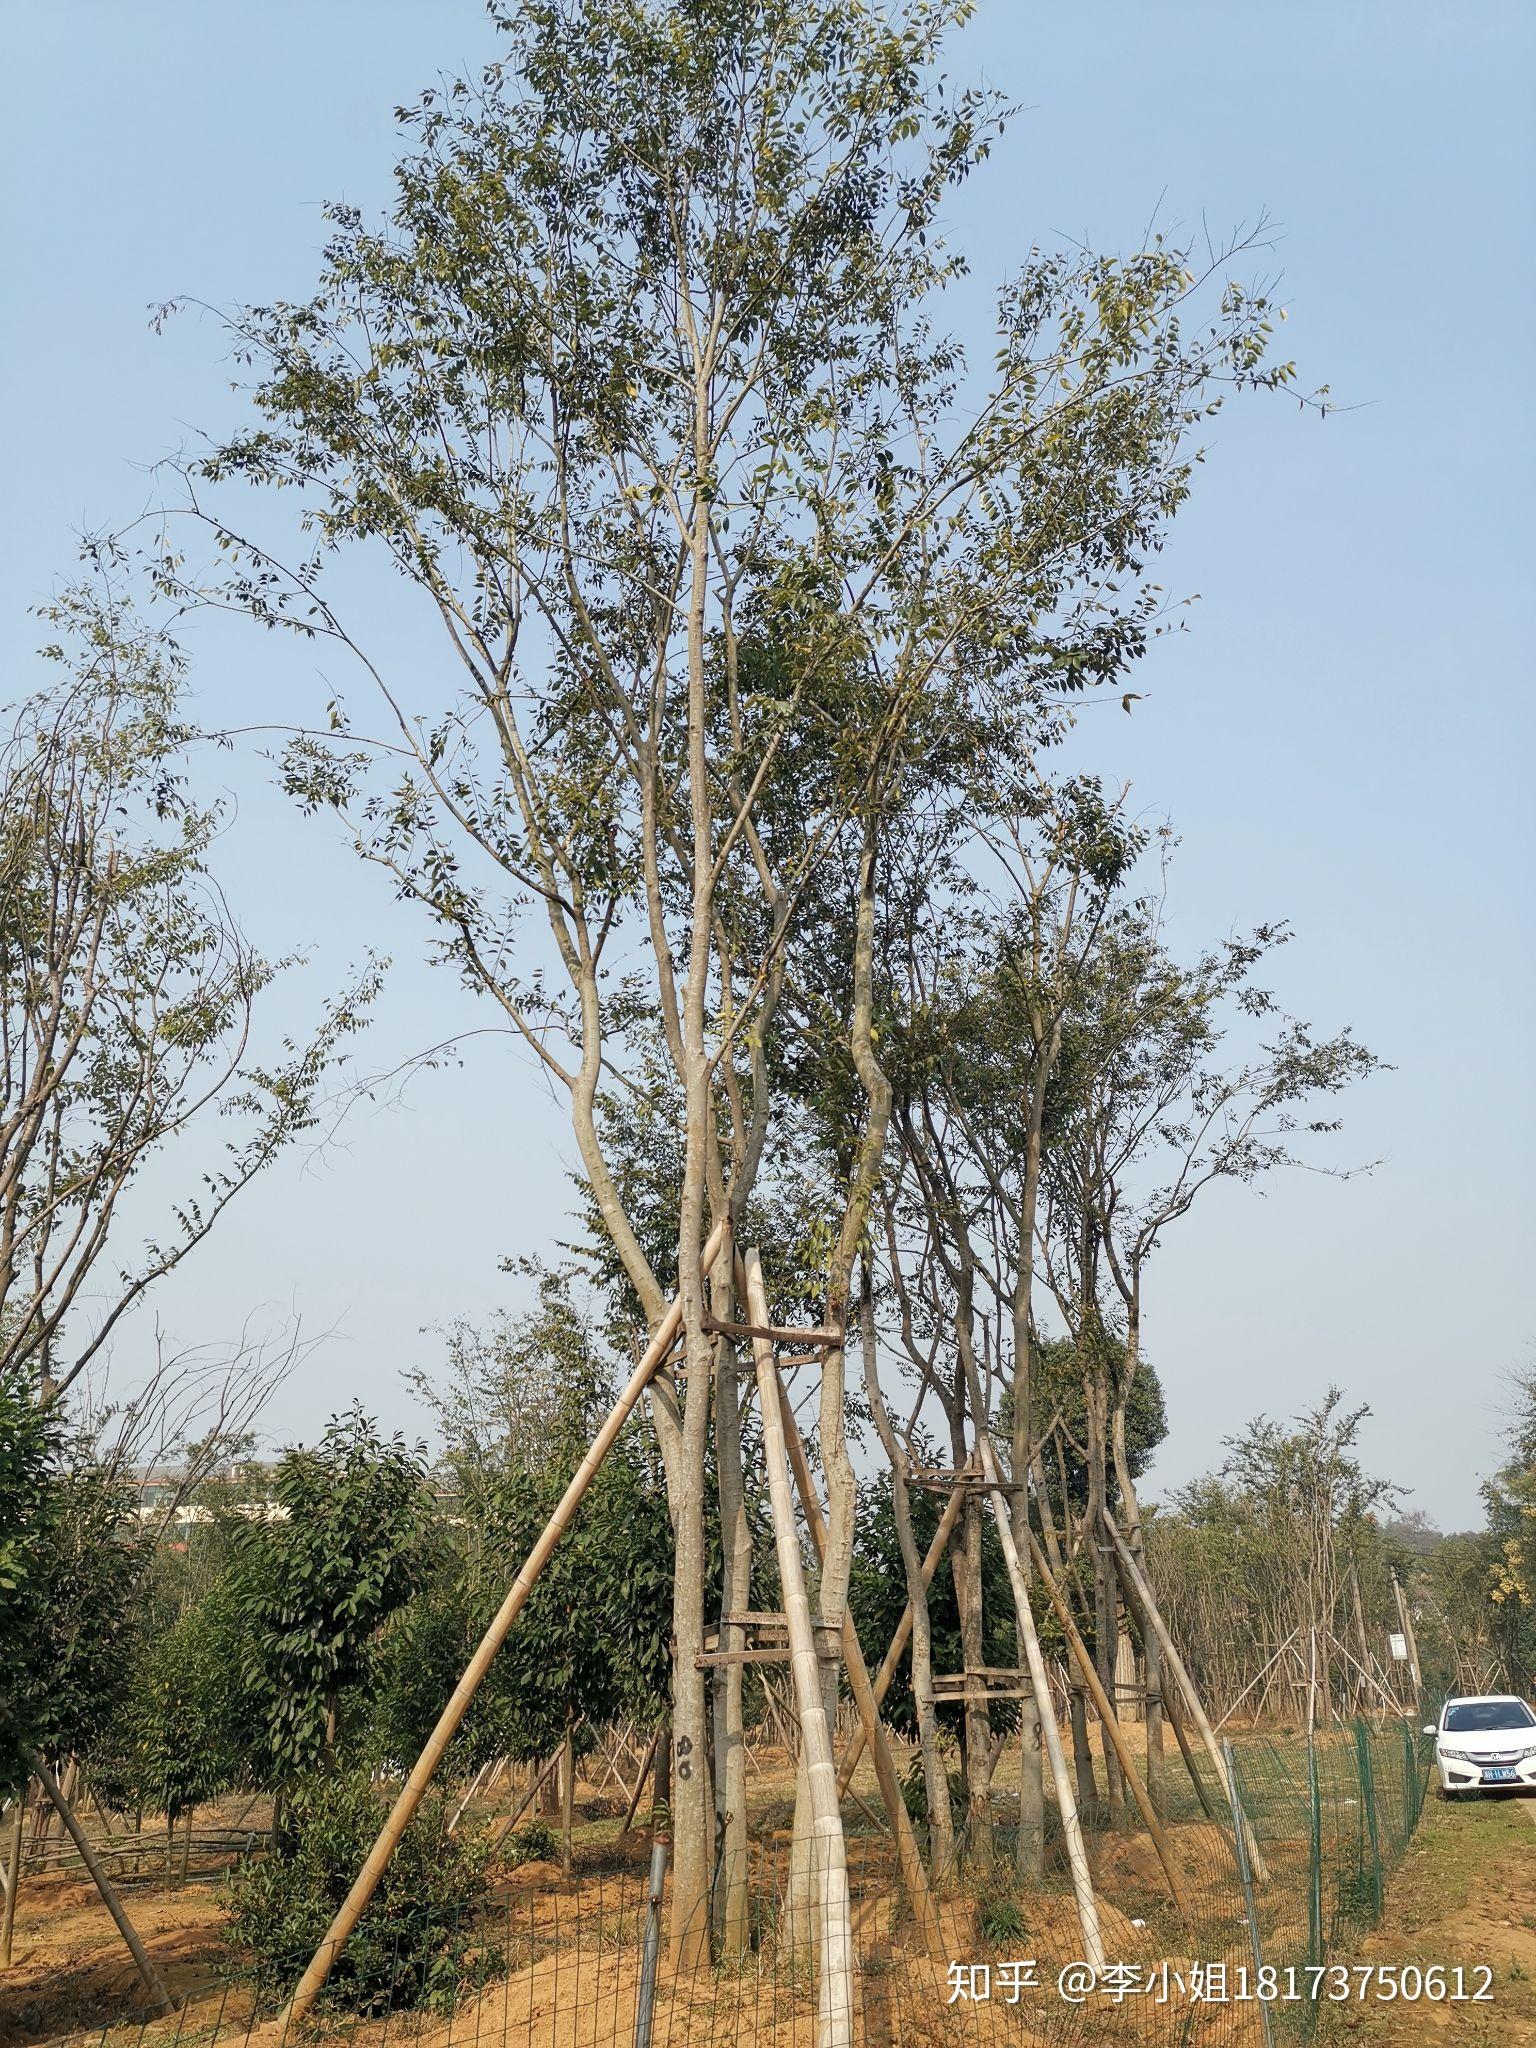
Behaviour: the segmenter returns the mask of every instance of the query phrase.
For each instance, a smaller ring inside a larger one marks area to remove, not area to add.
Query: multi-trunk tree
[[[675,1939],[702,1943],[714,1836],[702,1650],[706,1479],[712,1404],[731,1558],[741,1558],[735,1361],[708,1321],[732,1306],[730,1274],[699,1269],[710,1221],[742,1216],[772,1137],[790,968],[839,963],[829,1009],[854,1082],[824,1258],[825,1313],[842,1322],[885,1155],[888,1092],[875,1035],[875,935],[891,833],[921,784],[966,780],[964,735],[981,722],[1022,756],[1053,702],[1121,678],[1157,621],[1145,565],[1187,490],[1201,423],[1225,385],[1289,385],[1290,365],[1269,363],[1266,302],[1221,279],[1207,320],[1189,323],[1202,284],[1179,251],[1155,241],[1124,259],[1025,251],[996,298],[988,361],[973,368],[939,324],[943,288],[964,268],[939,233],[951,191],[986,156],[1005,109],[940,77],[943,43],[969,5],[848,0],[588,0],[557,10],[527,1],[494,9],[507,41],[496,64],[415,104],[386,222],[340,208],[315,294],[234,317],[235,350],[254,372],[256,420],[188,474],[189,502],[225,553],[217,598],[345,648],[374,707],[362,714],[343,689],[289,752],[285,776],[301,803],[341,814],[359,853],[426,914],[443,962],[486,998],[568,1101],[585,1181],[642,1315],[654,1325],[675,1285],[683,1308],[683,1355],[653,1403],[674,1528]],[[662,1263],[646,1249],[604,1136],[602,1098],[659,1066],[680,1121],[675,1241]],[[829,1498],[822,1606],[835,1622],[851,1562],[855,1491],[843,1441],[844,1360],[826,1359],[817,1433]],[[351,604],[340,557],[357,547],[383,558],[444,636],[436,670]],[[275,526],[253,532],[239,485],[271,488]],[[204,587],[176,544],[159,565],[178,596]]]

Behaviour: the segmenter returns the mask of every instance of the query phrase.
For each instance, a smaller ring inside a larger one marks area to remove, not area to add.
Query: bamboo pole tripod
[[[483,1679],[597,1472],[644,1393],[670,1353],[682,1325],[681,1302],[673,1301],[504,1599],[407,1778],[374,1844],[281,2015],[284,2026],[309,2015],[343,1946],[353,1933]],[[853,1953],[848,1914],[846,1865],[831,1736],[821,1704],[820,1661],[806,1603],[805,1619],[816,1676],[813,1701],[805,1689],[805,1644],[795,1645],[798,1625],[791,1619],[791,1654],[801,1738],[814,1753],[817,1744],[810,1731],[818,1712],[826,1742],[825,1773],[811,1755],[819,1817],[822,1905],[823,2042],[826,2048],[847,2048],[852,2028]],[[809,1525],[815,1530],[820,1522],[797,1429],[786,1436],[774,1349],[776,1342],[831,1341],[832,1331],[780,1330],[769,1322],[759,1261],[749,1254],[749,1325],[718,1325],[716,1333],[752,1341],[767,1442],[771,1423],[778,1458],[770,1452],[770,1493],[775,1502],[775,1537],[786,1587],[785,1536],[799,1559],[785,1463],[794,1465]],[[902,1873],[925,1943],[936,1953],[941,1936],[873,1698],[873,1691],[849,1619],[843,1638],[866,1741],[872,1749],[897,1840]],[[729,1233],[723,1224],[711,1234],[700,1256],[701,1271],[711,1270]],[[774,1491],[775,1475],[783,1481],[781,1502]]]

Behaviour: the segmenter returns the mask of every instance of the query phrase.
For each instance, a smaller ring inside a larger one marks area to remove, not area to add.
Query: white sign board
[[[1394,1660],[1400,1662],[1408,1662],[1408,1652],[1406,1638],[1402,1633],[1393,1632],[1388,1635],[1391,1654]]]

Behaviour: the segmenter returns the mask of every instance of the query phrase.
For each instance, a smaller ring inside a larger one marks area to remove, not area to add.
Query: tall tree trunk
[[[1029,1478],[1034,1469],[1033,1402],[1034,1379],[1033,1256],[1043,1152],[1043,1118],[1047,1085],[1060,1043],[1059,1023],[1046,1047],[1038,1021],[1034,1033],[1040,1056],[1031,1081],[1012,1314],[1013,1361],[1011,1471],[1017,1489],[1011,1498],[1011,1526],[1026,1585],[1031,1577]],[[1016,1866],[1021,1877],[1038,1880],[1044,1873],[1045,1824],[1041,1714],[1050,1706],[1034,1699],[1032,1687],[1020,1708],[1021,1757]],[[1023,1637],[1018,1638],[1017,1668],[1026,1668]],[[1042,1524],[1050,1519],[1042,1501]]]
[[[717,1889],[720,1940],[727,1956],[743,1954],[749,1939],[748,1908],[747,1769],[743,1721],[743,1664],[734,1662],[717,1667],[715,1682],[715,1744],[717,1801],[720,1823],[722,1870]],[[735,1348],[723,1339],[717,1347],[716,1408],[716,1442],[723,1558],[721,1616],[751,1609],[752,1533],[747,1509],[741,1456],[740,1395]],[[739,1652],[746,1647],[745,1631],[738,1626],[726,1627],[723,1622],[718,1635],[722,1650]]]
[[[872,1204],[883,1171],[891,1111],[891,1088],[875,1051],[873,1014],[876,890],[879,839],[878,770],[871,772],[860,859],[851,976],[849,1051],[866,1099],[866,1114],[855,1152],[840,1227],[829,1270],[826,1321],[833,1330],[847,1331],[855,1261],[866,1236]],[[850,1584],[857,1515],[857,1483],[846,1441],[846,1351],[842,1345],[823,1350],[818,1435],[826,1494],[826,1544],[821,1564],[819,1609],[834,1642],[839,1639]],[[830,1726],[836,1724],[837,1662],[833,1660],[823,1674]]]
[[[675,1550],[673,1712],[674,1736],[674,1848],[670,1953],[674,1967],[695,1971],[709,1954],[708,1901],[714,1862],[715,1811],[708,1764],[710,1702],[702,1668],[706,1566],[704,1504],[715,1343],[705,1326],[708,1279],[701,1261],[711,1160],[716,1155],[714,1077],[708,1039],[714,952],[714,831],[707,634],[711,550],[714,375],[713,341],[695,325],[694,281],[679,267],[677,305],[692,360],[692,472],[688,485],[686,633],[686,774],[692,869],[687,968],[678,1032],[684,1115],[683,1165],[679,1201],[678,1272],[687,1376],[680,1453],[675,1459],[673,1518]],[[732,1249],[726,1244],[722,1269],[728,1285]]]
[[[673,1744],[670,1723],[662,1728],[661,1737],[656,1746],[653,1769],[653,1788],[651,1814],[651,1828],[653,1835],[665,1821],[669,1827],[672,1786],[672,1760]]]
[[[969,1679],[963,1713],[963,1760],[967,1795],[966,1840],[968,1852],[978,1860],[990,1861],[994,1849],[991,1784],[994,1759],[989,1709],[984,1699],[972,1696],[971,1685],[980,1686],[980,1679],[971,1677],[986,1665],[982,1543],[983,1507],[981,1496],[969,1490],[952,1545],[952,1574],[959,1615],[963,1669]],[[974,1347],[970,1247],[957,1236],[958,1278],[955,1327],[959,1372],[950,1419],[953,1467],[965,1467],[971,1455],[965,1432],[970,1388],[979,1384]],[[970,1421],[978,1436],[989,1425],[985,1416],[971,1414]]]
[[[912,1523],[908,1456],[897,1435],[880,1385],[872,1280],[866,1260],[861,1308],[861,1342],[865,1385],[871,1411],[891,1472],[893,1514],[911,1610],[911,1672],[928,1814],[930,1867],[936,1878],[951,1871],[954,1859],[953,1819],[933,1693],[930,1610],[922,1560]]]
[[[976,1675],[986,1663],[982,1598],[982,1509],[980,1497],[972,1493],[964,1506],[951,1549],[953,1576],[959,1612],[963,1671]],[[987,1703],[968,1692],[963,1710],[965,1783],[967,1792],[966,1839],[969,1855],[985,1862],[994,1850],[990,1792],[992,1765],[991,1727]]]
[[[559,1791],[562,1876],[567,1879],[571,1877],[575,1768],[573,1738],[568,1725],[562,1746],[557,1778]]]
[[[27,1799],[30,1783],[29,1779],[24,1781],[17,1795],[8,1850],[8,1882],[0,1915],[0,1967],[9,1968],[12,1960],[13,1932],[20,1885],[25,1831]]]
[[[1103,1537],[1103,1511],[1107,1503],[1106,1489],[1107,1377],[1102,1362],[1096,1358],[1086,1361],[1083,1380],[1087,1418],[1088,1500],[1086,1514],[1087,1541],[1093,1566],[1094,1660],[1100,1682],[1109,1697],[1113,1697],[1115,1659],[1119,1629],[1118,1585]],[[1107,1803],[1114,1818],[1124,1813],[1125,1794],[1117,1757],[1106,1739],[1103,1756]]]
[[[674,1660],[672,1712],[672,1756],[674,1868],[670,1949],[673,1968],[696,1971],[707,1957],[709,1932],[707,1910],[714,1836],[714,1805],[709,1781],[706,1686],[697,1661],[703,1650],[703,1608],[706,1556],[703,1520],[704,1460],[692,1457],[693,1443],[686,1440],[689,1473],[675,1511]],[[707,1395],[700,1385],[688,1405],[707,1407]]]
[[[1129,1399],[1139,1365],[1140,1333],[1139,1292],[1139,1268],[1131,1274],[1124,1367],[1117,1379],[1111,1430],[1112,1451],[1127,1541],[1139,1569],[1146,1575],[1145,1552],[1139,1503],[1128,1455],[1126,1418]],[[1153,1807],[1162,1812],[1164,1792],[1164,1735],[1161,1649],[1154,1633],[1148,1629],[1141,1634],[1145,1683],[1146,1765],[1148,1791]]]
[[[1088,1735],[1086,1703],[1083,1687],[1079,1682],[1069,1681],[1069,1716],[1079,1803],[1085,1810],[1096,1805],[1098,1796],[1092,1750]]]
[[[809,1776],[810,1766],[806,1743],[801,1738],[796,1745],[795,1803],[793,1808],[785,1911],[787,1931],[792,1953],[804,1957],[813,1953],[816,1927],[817,1854],[814,1798]]]
[[[815,1860],[819,1913],[818,2048],[852,2048],[856,1994],[856,1962],[852,1936],[846,1853],[836,1789],[836,1767],[830,1722],[825,1709],[820,1658],[817,1650],[790,1490],[788,1455],[771,1341],[760,1338],[753,1343],[768,1486],[791,1657],[790,1664],[814,1822]],[[766,1321],[767,1305],[755,1252],[746,1254],[746,1297],[752,1321]]]

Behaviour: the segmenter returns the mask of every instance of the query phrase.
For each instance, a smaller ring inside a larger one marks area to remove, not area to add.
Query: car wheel
[[[1436,1787],[1438,1799],[1447,1802],[1459,1802],[1463,1795],[1461,1791],[1441,1786]]]

